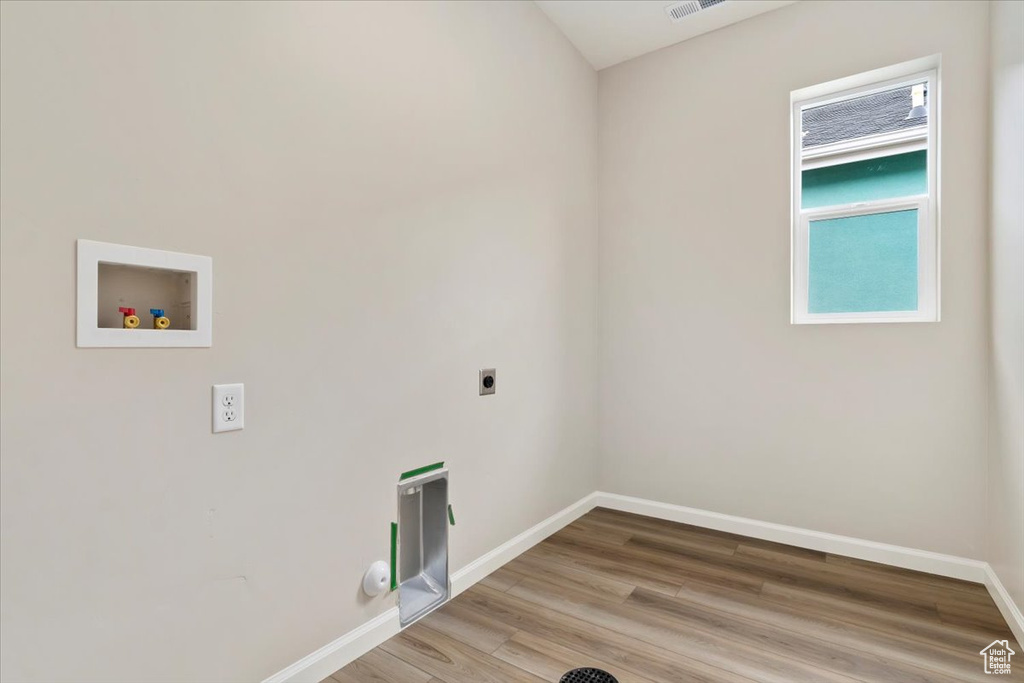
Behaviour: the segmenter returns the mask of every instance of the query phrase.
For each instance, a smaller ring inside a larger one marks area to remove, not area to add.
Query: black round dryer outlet
[[[479,389],[480,396],[488,395],[492,395],[496,393],[496,368],[484,368],[479,371],[478,385]]]

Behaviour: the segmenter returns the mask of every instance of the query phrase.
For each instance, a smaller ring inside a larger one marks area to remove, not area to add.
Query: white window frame
[[[791,214],[791,324],[803,324],[913,322],[937,322],[940,318],[940,258],[939,197],[939,56],[934,56],[791,92],[791,167],[792,171]],[[899,211],[918,209],[918,308],[914,311],[891,311],[836,313],[809,313],[808,308],[809,252],[809,227],[811,221]],[[922,82],[927,82],[927,127],[802,149],[802,111],[808,108]],[[841,205],[802,209],[802,171],[810,169],[928,148],[927,162],[928,194]]]
[[[802,149],[802,171],[918,151],[927,150],[927,125],[917,127],[806,148]]]

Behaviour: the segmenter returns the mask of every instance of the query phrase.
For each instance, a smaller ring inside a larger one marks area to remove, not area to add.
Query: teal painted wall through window
[[[913,311],[918,309],[918,209],[809,221],[809,236],[808,313],[828,313]]]
[[[926,194],[928,190],[927,179],[927,150],[923,150],[885,157],[802,171],[802,208],[806,209],[882,199],[895,198]]]

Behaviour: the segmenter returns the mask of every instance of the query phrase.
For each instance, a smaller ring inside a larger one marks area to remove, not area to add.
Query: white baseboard
[[[594,492],[546,519],[452,574],[452,597],[457,595],[536,544],[569,524],[593,509],[600,493]]]
[[[1016,639],[1019,644],[1024,644],[1024,616],[1003,585],[992,567],[986,564],[986,575],[985,584],[997,607],[1008,624]]]
[[[348,663],[376,647],[400,631],[399,611],[397,607],[393,607],[374,618],[264,680],[263,683],[318,683]]]
[[[804,548],[846,556],[978,583],[986,583],[987,563],[981,561],[794,527],[616,494],[598,492],[595,506],[608,508],[717,530]]]
[[[398,633],[400,628],[398,607],[392,607],[376,617],[266,679],[262,683],[317,683]],[[451,577],[452,597],[462,592],[534,545],[593,509],[599,493],[591,493],[453,573]]]
[[[452,574],[452,593],[454,597],[531,547],[596,507],[601,507],[738,534],[754,538],[985,584],[1019,643],[1024,644],[1024,618],[987,562],[756,520],[611,493],[594,492],[532,527]],[[345,665],[377,646],[400,631],[398,607],[392,608],[266,679],[262,683],[317,683]]]

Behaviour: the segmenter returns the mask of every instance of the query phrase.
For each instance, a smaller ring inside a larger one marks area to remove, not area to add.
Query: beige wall
[[[393,603],[361,598],[358,581],[369,562],[385,557],[398,472],[442,458],[450,463],[457,524],[451,562],[456,569],[595,488],[991,561],[1020,605],[1024,600],[1024,431],[1020,166],[1020,6],[1002,2],[993,12],[992,248],[988,249],[988,3],[800,3],[603,71],[598,77],[532,3],[338,3],[4,4],[0,23],[1,157],[0,495],[3,681],[259,680],[365,621]],[[936,52],[943,54],[943,321],[938,324],[793,327],[789,322],[789,91]],[[79,237],[212,255],[215,269],[215,345],[209,350],[78,350],[74,348],[74,240]],[[209,384],[245,381],[248,427],[238,434],[210,435]],[[476,370],[498,367],[498,395],[476,396]]]
[[[388,554],[388,525],[395,517],[394,486],[401,471],[444,458],[449,463],[457,524],[451,536],[454,570],[595,489],[596,74],[532,3],[2,3],[2,431],[2,680],[7,681],[253,681],[269,675],[385,610],[391,600],[363,601],[358,590],[365,567]],[[209,349],[76,350],[74,240],[79,237],[210,255],[214,258],[214,346]],[[210,384],[246,382],[246,429],[240,433],[210,434]],[[500,371],[497,395],[477,397],[477,370],[494,365]]]
[[[975,558],[985,556],[987,279],[986,271],[988,3],[801,2],[600,72],[600,266],[601,486],[607,490],[774,522]],[[789,325],[789,93],[795,89],[936,53],[942,53],[942,323],[797,326]]]
[[[1019,608],[1024,609],[1024,193],[1024,129],[1024,2],[993,2],[991,15],[992,111],[991,130],[992,150],[990,179],[991,187],[990,280],[992,344],[990,358],[989,481],[989,561]]]

